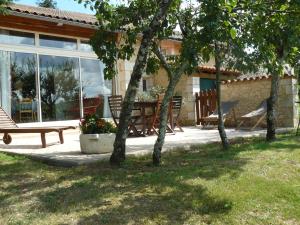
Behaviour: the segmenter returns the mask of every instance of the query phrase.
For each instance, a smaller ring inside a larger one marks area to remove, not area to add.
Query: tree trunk
[[[144,31],[141,43],[131,77],[124,99],[120,116],[119,125],[114,144],[114,149],[112,154],[110,158],[110,163],[113,165],[118,165],[125,160],[125,156],[126,140],[128,133],[128,128],[129,122],[131,118],[131,114],[139,85],[140,80],[147,61],[147,57],[149,52],[149,47],[153,38],[160,28],[161,30],[162,23],[165,19],[169,8],[173,0],[164,0],[160,2],[160,7],[157,13],[156,13],[149,26],[149,28]]]
[[[271,83],[271,89],[270,96],[267,101],[267,131],[266,140],[269,141],[274,141],[276,138],[276,108],[275,110],[277,99],[278,99],[279,87],[280,76],[277,71],[276,73],[273,73]]]
[[[271,81],[271,85],[270,96],[267,101],[267,131],[266,140],[268,141],[272,141],[276,140],[276,104],[278,99],[279,91],[280,74],[283,72],[283,69],[279,69],[274,66],[274,68]],[[277,48],[277,60],[276,65],[279,64],[280,66],[283,65],[284,49],[284,47],[281,43]]]
[[[169,74],[170,80],[161,106],[160,113],[159,122],[160,120],[159,128],[158,137],[154,146],[153,154],[152,156],[153,160],[153,164],[157,166],[160,165],[161,157],[161,151],[164,143],[166,131],[168,120],[168,114],[169,104],[174,92],[176,86],[188,65],[189,64],[185,61],[175,74]]]
[[[221,82],[220,78],[221,74],[221,67],[220,52],[219,47],[216,43],[215,50],[215,58],[216,76],[216,81],[217,99],[218,117],[218,128],[220,137],[222,142],[223,148],[225,150],[227,150],[229,148],[229,144],[225,129],[224,123],[223,112],[221,104]]]

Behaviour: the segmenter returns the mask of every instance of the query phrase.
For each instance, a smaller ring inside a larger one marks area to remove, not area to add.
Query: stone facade
[[[267,99],[270,93],[271,79],[265,79],[261,79],[245,81],[238,81],[230,83],[223,84],[221,88],[222,92],[222,101],[229,101],[238,100],[239,102],[235,109],[237,119],[241,116],[250,112],[254,110],[263,100]],[[292,77],[288,77],[281,79],[280,84],[279,97],[277,107],[278,112],[277,117],[277,126],[282,127],[296,127],[298,120],[298,105],[294,103],[296,102],[298,97],[297,92],[297,81]],[[228,118],[226,122],[227,126],[231,126],[235,125],[233,117],[233,113],[231,113]],[[254,125],[257,119],[253,119],[249,125],[249,126]],[[266,125],[264,119],[264,126]]]
[[[221,88],[222,90],[222,101],[237,100],[240,101],[235,110],[237,119],[238,117],[252,111],[265,99],[269,96],[271,80],[269,79],[259,79],[257,80],[239,81],[223,84]],[[196,125],[195,100],[195,94],[200,91],[200,77],[214,79],[215,75],[211,74],[198,73],[190,76],[184,75],[179,82],[175,90],[175,94],[183,96],[183,104],[180,118],[182,125]],[[298,108],[295,102],[297,99],[297,83],[295,78],[288,77],[281,80],[278,105],[278,116],[277,118],[278,126],[283,127],[295,127],[298,121]],[[135,55],[129,60],[123,61],[119,60],[117,64],[118,75],[115,79],[116,94],[120,94],[124,96],[128,85],[135,61]],[[168,77],[164,69],[160,69],[155,75],[144,75],[143,77],[146,81],[146,85],[148,89],[156,85],[167,87],[168,83]],[[166,54],[178,54],[180,50],[180,44],[176,41],[166,41],[160,45]],[[231,126],[235,125],[233,118],[233,115],[229,115],[226,126]],[[213,59],[204,66],[210,66],[210,67],[214,65]],[[222,76],[222,80],[233,79],[228,76]],[[142,82],[140,86],[140,91],[142,91]],[[253,120],[252,124],[247,124],[250,126],[257,120]],[[136,48],[138,51],[138,46]]]
[[[181,117],[182,123],[186,125],[190,125],[195,124],[195,106],[194,97],[195,93],[199,91],[200,86],[199,82],[199,78],[194,78],[191,76],[183,76],[176,88],[175,94],[182,95],[184,103],[182,109]],[[117,62],[118,75],[116,78],[116,94],[120,94],[123,96],[125,95],[126,91],[134,65],[136,56],[134,56],[129,60],[124,61],[120,60]],[[168,77],[164,69],[160,69],[156,74],[152,75],[148,75],[144,74],[143,79],[147,80],[147,87],[148,89],[156,85],[167,87],[168,83]],[[179,53],[180,49],[180,42],[176,41],[164,41],[161,45],[162,49],[164,49],[165,53],[169,55],[174,55]],[[142,84],[140,84],[140,91],[142,91]],[[138,46],[135,48],[138,49]]]
[[[195,93],[200,91],[200,87],[199,78],[195,78],[191,76],[184,75],[180,80],[175,89],[174,95],[178,95],[183,96],[183,103],[180,116],[181,124],[184,125],[194,125],[195,123]],[[153,80],[154,85],[159,85],[165,87],[167,87],[169,81],[166,73],[162,68],[158,73],[154,75]]]

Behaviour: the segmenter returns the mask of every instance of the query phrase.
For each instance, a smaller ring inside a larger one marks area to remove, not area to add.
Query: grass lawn
[[[107,162],[96,165],[73,168],[58,168],[49,166],[21,157],[14,157],[0,154],[0,224],[122,224],[237,224],[300,224],[300,138],[289,135],[282,135],[276,142],[269,144],[258,138],[238,140],[228,152],[222,152],[217,144],[204,145],[195,147],[189,152],[179,151],[163,155],[163,165],[159,167],[151,167],[150,156],[142,158],[129,158],[121,168],[112,169]]]

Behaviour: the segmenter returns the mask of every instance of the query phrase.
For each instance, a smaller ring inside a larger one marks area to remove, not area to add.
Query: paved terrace
[[[64,133],[65,142],[63,145],[59,144],[58,134],[54,133],[46,134],[47,148],[41,148],[40,134],[12,134],[13,142],[9,145],[5,145],[1,140],[0,145],[0,151],[5,153],[23,155],[46,163],[52,165],[69,167],[70,166],[75,166],[109,160],[110,154],[93,154],[89,155],[80,153],[80,148],[79,137],[80,131],[78,130],[71,130]],[[198,127],[185,127],[183,132],[177,132],[176,135],[167,134],[163,151],[170,151],[178,147],[189,149],[191,145],[210,143],[220,141],[219,135],[217,129],[201,129]],[[127,155],[142,155],[151,153],[157,136],[153,135],[153,136],[133,138],[127,138]],[[245,137],[265,135],[266,131],[265,130],[251,131],[244,131],[231,129],[227,129],[228,138]],[[283,129],[282,132],[287,131],[287,129]]]

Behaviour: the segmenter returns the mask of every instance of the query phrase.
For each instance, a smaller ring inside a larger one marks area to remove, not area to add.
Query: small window
[[[89,52],[93,52],[93,48],[92,47],[89,43],[89,41],[80,40],[80,45],[79,49],[80,51]]]
[[[30,45],[34,45],[35,43],[35,38],[33,33],[31,33],[15,31],[0,29],[0,43],[9,44],[15,44]]]
[[[44,47],[59,48],[70,50],[76,50],[77,48],[77,41],[74,39],[59,37],[50,36],[46,35],[40,35],[40,46]]]

